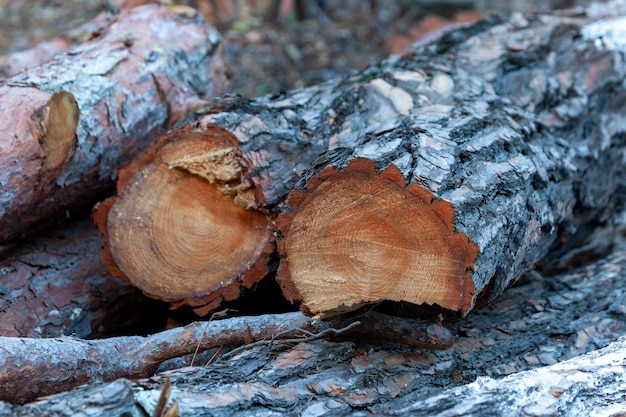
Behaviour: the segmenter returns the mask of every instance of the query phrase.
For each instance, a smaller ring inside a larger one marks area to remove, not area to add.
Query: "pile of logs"
[[[616,208],[623,206],[625,186],[622,51],[596,43],[595,26],[580,18],[540,17],[529,19],[519,16],[503,23],[488,19],[465,27],[366,70],[350,78],[252,100],[228,95],[193,113],[120,173],[116,196],[101,204],[93,217],[106,238],[104,257],[111,272],[153,297],[179,305],[188,304],[203,316],[267,276],[276,247],[281,260],[277,276],[286,298],[301,303],[301,311],[319,317],[333,316],[384,300],[409,303],[447,315],[463,315],[494,298],[542,259],[555,244],[574,246],[589,223],[605,221]]]
[[[285,298],[299,305],[302,312],[240,325],[237,337],[226,340],[218,326],[209,344],[197,324],[148,339],[112,339],[104,341],[0,339],[0,399],[19,403],[69,388],[69,384],[151,375],[163,360],[222,344],[253,344],[266,338],[335,335],[382,338],[420,347],[449,348],[450,334],[433,322],[375,317],[363,310],[384,301],[410,304],[423,318],[457,318],[492,301],[550,253],[562,253],[581,244],[593,226],[608,221],[626,202],[625,46],[610,37],[623,35],[624,18],[599,19],[585,16],[516,16],[504,21],[490,17],[414,45],[411,50],[343,79],[254,99],[226,95],[206,101],[227,91],[228,72],[224,67],[219,36],[190,8],[147,5],[120,12],[93,38],[41,66],[17,74],[0,84],[0,96],[8,111],[0,117],[0,243],[6,264],[0,268],[3,280],[33,283],[31,269],[52,261],[31,260],[18,245],[33,230],[95,203],[116,188],[116,195],[98,203],[92,216],[103,238],[102,259],[111,274],[174,308],[187,305],[205,317],[266,279],[277,278]],[[19,336],[54,335],[41,320],[12,326]],[[77,298],[70,291],[54,304],[64,326],[77,326],[67,299]],[[113,368],[85,359],[79,374],[67,373],[75,361],[63,357],[63,349],[72,357],[110,359]],[[128,289],[118,284],[106,288],[106,305]],[[39,317],[50,304],[28,301]],[[24,351],[41,359],[33,365],[23,359]],[[104,322],[87,307],[88,321]],[[84,242],[100,242],[93,229]],[[348,325],[341,320],[359,309]],[[102,278],[97,265],[89,271]],[[56,374],[47,365],[59,364]],[[138,353],[130,359],[125,349]]]

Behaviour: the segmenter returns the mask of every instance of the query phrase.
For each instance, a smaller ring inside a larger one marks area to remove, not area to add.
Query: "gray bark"
[[[300,313],[288,313],[281,315],[267,315],[235,318],[207,323],[199,322],[154,334],[148,337],[123,336],[99,340],[84,340],[73,337],[61,337],[46,339],[0,337],[0,400],[21,403],[28,402],[39,396],[53,394],[86,383],[109,381],[119,378],[137,378],[151,376],[161,363],[167,360],[218,346],[233,345],[268,346],[283,340],[289,343],[322,337],[355,337],[391,340],[419,348],[432,348],[447,349],[451,344],[451,335],[438,324],[395,317],[387,317],[378,313],[369,313],[345,320],[341,319],[325,322],[312,322]]]
[[[608,416],[623,410],[626,391],[623,372],[626,349],[623,337],[626,332],[626,252],[619,251],[610,256],[568,273],[548,278],[535,274],[526,277],[494,303],[467,316],[447,323],[456,340],[449,350],[414,350],[400,345],[361,339],[346,342],[312,341],[291,345],[251,346],[233,355],[212,357],[215,351],[195,360],[196,367],[177,369],[190,364],[189,356],[183,361],[160,365],[158,375],[133,382],[123,379],[105,384],[93,384],[19,406],[0,402],[0,415],[17,416],[49,413],[60,416],[114,414],[106,410],[124,410],[137,416],[151,415],[166,378],[170,377],[173,385],[171,401],[179,401],[181,416],[263,416],[296,415],[332,416],[403,415],[550,415],[586,417],[599,410]],[[544,408],[537,411],[536,404],[542,402]]]
[[[402,171],[408,183],[416,182],[453,205],[456,211],[454,226],[480,248],[472,277],[476,290],[472,298],[473,306],[491,301],[548,253],[558,242],[574,247],[587,232],[589,225],[605,222],[616,208],[623,206],[626,193],[624,94],[624,45],[620,39],[624,18],[613,18],[597,22],[565,17],[515,15],[505,23],[487,19],[414,46],[412,52],[391,58],[350,78],[300,90],[277,93],[252,101],[237,97],[224,97],[216,107],[196,114],[185,123],[203,127],[214,122],[240,139],[241,160],[256,188],[257,201],[262,209],[279,212],[291,187],[302,190],[310,179],[328,163],[341,166],[354,157],[371,158],[380,170],[393,163]],[[313,162],[319,154],[330,150],[324,161]]]

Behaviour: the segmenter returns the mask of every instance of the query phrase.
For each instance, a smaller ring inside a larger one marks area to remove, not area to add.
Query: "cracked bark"
[[[3,252],[0,262],[0,336],[44,338],[68,335],[83,338],[92,338],[127,330],[131,326],[138,327],[137,319],[142,316],[138,311],[145,303],[145,298],[135,289],[128,287],[123,281],[112,278],[99,256],[102,243],[102,237],[87,218],[54,228],[31,239],[27,243]]]
[[[13,52],[0,56],[0,78],[8,78],[22,71],[37,67],[53,60],[56,55],[63,53],[95,37],[109,25],[121,9],[130,9],[145,4],[155,4],[156,0],[111,0],[108,4],[108,10],[101,12],[89,21],[76,28],[73,28],[52,39],[40,43],[29,49]]]
[[[0,337],[0,400],[18,403],[28,402],[39,396],[52,394],[70,389],[80,384],[110,381],[119,378],[137,378],[151,376],[161,363],[169,359],[224,345],[270,345],[284,339],[286,343],[297,343],[315,336],[336,337],[384,338],[420,348],[432,348],[447,349],[451,343],[450,334],[438,324],[395,317],[386,317],[378,313],[370,313],[347,320],[341,319],[325,322],[313,322],[307,317],[299,313],[242,317],[204,323],[198,322],[145,337],[132,336],[93,340],[83,340],[72,337],[60,337],[48,339],[36,339]]]
[[[165,171],[231,197],[217,211],[239,206],[264,215],[273,223],[278,213],[285,213],[277,222],[281,233],[281,281],[289,298],[303,301],[303,310],[316,314],[332,314],[383,298],[420,304],[456,315],[492,300],[559,244],[571,248],[592,225],[605,221],[624,202],[626,174],[624,160],[624,49],[616,32],[624,19],[614,18],[594,23],[594,19],[548,16],[514,16],[510,21],[484,20],[415,45],[409,53],[391,58],[348,78],[251,100],[229,95],[216,101],[216,105],[193,113],[170,138],[185,142],[189,132],[215,137],[207,171],[200,174],[184,164],[172,165],[154,153],[118,184],[119,194],[127,206],[138,207],[141,199],[133,196],[155,171],[163,182]],[[118,230],[162,230],[152,222],[115,226],[118,221],[131,219],[112,199],[101,214],[100,227],[109,232],[109,245],[118,245],[110,258],[113,271],[137,281],[136,258],[119,256],[137,248],[148,248],[164,244],[150,239],[133,240],[133,233]],[[267,250],[254,250],[223,271],[219,282],[227,286],[239,281],[249,266],[267,263]],[[344,190],[358,190],[361,196],[346,202],[345,217],[333,217],[332,211],[343,211],[334,202],[347,193],[326,191],[327,200],[317,200],[316,189],[333,189],[332,182],[351,170],[360,178],[344,180]],[[218,245],[228,246],[228,233],[218,234],[221,225],[208,217],[200,228],[193,216],[172,216],[187,226],[190,240],[204,237],[203,227],[224,238]],[[222,285],[200,288],[191,298],[187,292],[179,301],[214,309],[221,296],[211,297],[211,291],[223,291]],[[379,249],[388,243],[380,218],[397,228],[396,239],[407,244],[382,256]],[[341,226],[346,233],[359,233],[370,236],[344,239],[316,218]],[[214,170],[234,166],[237,176],[217,180]],[[380,276],[387,270],[400,284],[388,291]],[[317,304],[306,299],[319,287],[318,299],[337,298],[328,304]],[[409,205],[391,205],[384,195],[404,197]],[[273,235],[259,234],[257,244],[272,246]],[[194,262],[212,263],[217,257],[203,253]],[[401,257],[397,270],[388,268],[386,260]],[[294,233],[293,222],[309,230],[308,235]],[[338,235],[338,240],[317,240],[328,233]],[[213,205],[207,201],[199,203],[210,213]],[[430,259],[436,260],[421,271],[419,265]],[[308,254],[321,252],[315,261],[308,261]],[[184,256],[177,256],[180,268],[185,268]],[[354,260],[354,269],[339,258]],[[182,228],[168,227],[172,235]],[[142,257],[151,250],[136,250]],[[291,203],[285,201],[293,187]],[[172,204],[164,197],[162,207]]]
[[[152,414],[166,378],[170,378],[173,386],[171,400],[179,402],[181,415],[208,416],[275,416],[277,412],[290,415],[347,416],[404,414],[414,415],[458,414],[459,408],[473,411],[475,415],[504,414],[522,409],[537,415],[536,404],[542,401],[546,413],[567,416],[593,415],[592,410],[605,409],[608,415],[615,415],[623,405],[623,397],[626,392],[623,375],[625,352],[623,337],[626,327],[626,252],[618,251],[611,255],[565,274],[551,277],[528,276],[489,306],[445,325],[454,336],[454,344],[447,350],[416,350],[379,340],[307,341],[287,346],[281,343],[253,345],[231,355],[220,356],[225,350],[212,349],[191,363],[191,355],[161,364],[156,375],[135,381],[119,379],[109,383],[94,383],[23,405],[0,403],[0,416],[31,416],[52,412],[59,416],[118,414],[129,412]]]

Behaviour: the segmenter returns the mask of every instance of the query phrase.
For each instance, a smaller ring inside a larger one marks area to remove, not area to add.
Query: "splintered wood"
[[[40,120],[43,136],[39,142],[42,149],[45,155],[43,161],[40,174],[44,183],[49,181],[47,177],[52,176],[56,177],[65,166],[72,156],[77,145],[76,134],[76,130],[79,119],[79,108],[73,95],[67,92],[62,92],[53,93],[49,101],[39,112]]]
[[[404,177],[394,165],[377,174],[372,161],[358,157],[341,172],[330,166],[308,182],[307,193],[292,192],[289,201],[293,210],[277,220],[279,224],[285,224],[288,228],[281,232],[287,237],[280,247],[283,260],[278,274],[285,295],[292,300],[302,300],[304,309],[313,314],[330,315],[355,309],[366,303],[383,300],[404,301],[416,304],[435,304],[449,310],[465,312],[470,308],[474,287],[468,271],[472,266],[478,250],[464,235],[455,232],[452,224],[453,208],[416,184],[406,187]]]

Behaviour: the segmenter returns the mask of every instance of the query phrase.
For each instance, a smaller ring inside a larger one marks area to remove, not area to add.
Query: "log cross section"
[[[265,215],[257,211],[247,209],[254,199],[242,173],[242,168],[233,152],[236,144],[235,138],[216,129],[209,129],[199,132],[184,129],[165,136],[137,161],[121,170],[117,196],[102,203],[94,214],[94,219],[108,239],[102,255],[113,274],[140,288],[145,294],[178,304],[187,304],[195,307],[198,314],[206,314],[224,301],[238,298],[240,287],[250,287],[268,273],[264,255],[273,251],[273,234]]]
[[[358,157],[340,172],[330,165],[307,183],[307,193],[293,192],[289,200],[293,211],[280,216],[277,223],[288,227],[282,231],[286,238],[280,247],[283,260],[279,273],[279,279],[288,298],[295,300],[304,300],[309,313],[328,315],[352,310],[365,303],[383,300],[404,301],[416,304],[433,304],[449,310],[465,312],[469,310],[475,289],[469,273],[478,252],[477,246],[461,233],[455,233],[453,225],[453,207],[415,183],[405,187],[405,178],[394,164],[377,174],[372,161]]]
[[[623,207],[626,194],[624,47],[620,43],[596,42],[609,36],[593,30],[610,24],[623,28],[623,20],[595,22],[575,18],[520,15],[509,21],[487,19],[415,45],[412,50],[344,79],[249,100],[232,94],[215,100],[213,105],[193,113],[179,129],[188,132],[215,132],[212,140],[233,139],[210,152],[223,163],[225,180],[193,179],[193,183],[220,188],[215,202],[228,195],[232,205],[265,216],[276,234],[280,254],[279,281],[288,299],[301,301],[302,311],[325,317],[381,300],[407,301],[419,305],[422,312],[443,311],[448,316],[461,315],[494,299],[550,252],[578,245],[589,231],[587,225],[606,221],[613,209]],[[223,272],[231,280],[251,283],[245,270],[270,271],[271,232]],[[132,216],[135,205],[148,196],[133,198],[128,192],[146,171],[139,171],[126,187],[118,200],[129,208],[112,210],[108,220]],[[216,222],[215,230],[241,230],[222,220],[225,206],[205,202],[207,222]],[[180,152],[168,162],[178,168],[151,168],[169,172],[196,171],[199,179],[204,169],[194,165],[208,153],[200,148],[198,159],[187,158],[188,168],[182,167]],[[200,299],[214,308],[225,292],[219,285],[217,298],[206,293],[213,287],[202,286],[181,301]],[[223,256],[217,248],[193,253],[199,256]],[[151,295],[172,301],[172,294],[149,291]],[[119,260],[128,249],[112,249]],[[171,244],[151,241],[148,246],[158,248]],[[129,234],[126,247],[132,247],[135,234]],[[156,158],[167,164],[162,149]],[[173,225],[178,213],[170,210]],[[182,251],[181,260],[194,251]],[[159,219],[145,212],[144,218]]]

